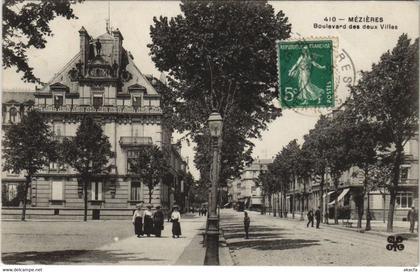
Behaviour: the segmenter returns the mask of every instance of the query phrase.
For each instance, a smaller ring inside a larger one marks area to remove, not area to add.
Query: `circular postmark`
[[[298,33],[292,33],[296,38],[289,39],[285,41],[277,41],[279,92],[279,101],[281,106],[285,109],[290,109],[300,114],[312,116],[321,114],[341,107],[348,95],[348,85],[354,85],[356,78],[356,70],[353,62],[348,52],[344,49],[339,49],[338,41],[338,37],[303,37]]]

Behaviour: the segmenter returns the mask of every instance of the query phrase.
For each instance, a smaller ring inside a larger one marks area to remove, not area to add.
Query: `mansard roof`
[[[144,88],[147,95],[157,95],[158,93],[149,81],[136,65],[134,62],[130,52],[126,50],[122,47],[121,53],[126,53],[127,57],[127,62],[126,71],[130,73],[131,77],[123,83],[122,89],[122,93],[128,93],[128,87],[137,84],[143,88]],[[40,95],[50,93],[52,85],[59,83],[70,87],[74,86],[75,81],[72,81],[70,77],[70,71],[76,67],[79,62],[81,62],[81,52],[79,51],[71,60],[64,65],[62,69],[57,72],[51,79],[48,83],[43,86],[43,87],[36,93]],[[105,33],[95,38],[91,39],[91,43],[93,43],[99,39],[103,43],[103,50],[109,50],[104,47],[105,44],[110,44],[110,41],[114,41],[115,37],[108,33]],[[79,32],[85,32],[87,33],[86,29],[82,27]],[[112,66],[113,63],[106,62],[108,60],[104,60],[107,65]],[[120,35],[122,40],[122,34],[117,30],[114,32]],[[76,91],[71,89],[71,92]]]
[[[34,101],[34,92],[20,91],[3,91],[2,94],[2,103],[18,104],[22,103],[26,103],[30,101]]]

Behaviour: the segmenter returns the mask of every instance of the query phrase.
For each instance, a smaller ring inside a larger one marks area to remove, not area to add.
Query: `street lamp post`
[[[205,258],[204,263],[206,265],[219,265],[219,254],[218,250],[219,242],[219,221],[217,213],[217,195],[219,176],[219,157],[220,147],[219,142],[222,134],[223,120],[220,114],[216,112],[212,112],[208,119],[208,124],[212,140],[213,158],[212,166],[210,175],[211,183],[211,192],[209,202],[209,215],[207,219],[207,226],[206,233],[207,245]]]

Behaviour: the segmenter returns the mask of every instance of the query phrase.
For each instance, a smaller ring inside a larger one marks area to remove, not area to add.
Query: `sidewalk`
[[[409,222],[399,221],[393,221],[393,233],[386,232],[387,227],[387,223],[382,221],[374,220],[371,221],[371,231],[365,231],[366,220],[362,220],[362,228],[360,229],[357,228],[357,220],[351,219],[338,219],[339,224],[337,225],[333,223],[335,219],[329,219],[329,224],[321,223],[321,226],[340,229],[344,230],[357,232],[362,233],[378,235],[382,236],[387,237],[391,235],[399,235],[403,237],[403,238],[418,239],[418,231],[414,233],[409,233]],[[293,219],[293,215],[290,213],[287,214],[287,220],[293,220],[307,222],[306,212],[303,216],[303,220],[301,219],[301,215],[300,211],[295,213],[295,218]],[[278,213],[276,217],[274,217],[272,212],[271,214],[266,213],[265,215],[274,219],[285,220],[285,218],[278,217]],[[350,222],[352,226],[345,226],[342,222]],[[260,214],[260,212],[252,211],[250,213],[256,213]],[[416,227],[418,230],[418,226],[416,222]]]
[[[202,231],[205,225],[204,216],[203,218],[190,214],[184,214],[181,223],[182,234],[180,238],[176,239],[172,238],[171,233],[171,224],[165,221],[165,229],[161,238],[149,237],[138,238],[135,236],[128,238],[123,241],[98,248],[99,251],[107,251],[119,255],[121,260],[118,264],[127,265],[125,264],[148,265],[203,265],[205,253],[205,250],[202,245]]]
[[[130,265],[203,265],[205,253],[205,249],[202,245],[202,232],[205,226],[205,217],[199,217],[195,215],[183,215],[181,222],[182,236],[176,239],[172,238],[171,228],[172,224],[166,221],[164,227],[161,238],[152,236],[139,238],[133,234],[133,227],[131,222],[121,221],[103,221],[99,224],[95,222],[77,222],[73,223],[65,222],[2,222],[2,263],[23,265],[42,264],[53,265],[66,264],[103,265],[107,264]]]

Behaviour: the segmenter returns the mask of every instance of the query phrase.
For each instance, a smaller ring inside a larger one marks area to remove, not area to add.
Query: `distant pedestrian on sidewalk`
[[[132,218],[132,222],[134,225],[135,233],[140,239],[140,236],[143,236],[143,212],[142,208],[143,208],[141,203],[140,203],[136,205],[137,209],[134,213]]]
[[[144,232],[149,238],[152,233],[153,235],[154,230],[153,225],[153,220],[152,215],[153,217],[152,211],[153,210],[151,210],[153,206],[148,204],[147,209],[144,213]]]
[[[320,207],[319,206],[315,212],[316,226],[316,228],[319,228],[321,217]]]
[[[154,232],[156,236],[157,237],[161,237],[161,233],[164,228],[164,215],[162,211],[160,206],[157,206],[156,209],[155,214],[154,212],[153,216]]]
[[[249,217],[247,212],[244,212],[244,225],[245,235],[245,239],[248,239],[249,237],[249,231],[250,221],[250,217]]]
[[[410,223],[410,232],[412,233],[414,232],[415,224],[416,220],[417,222],[417,211],[416,211],[414,206],[412,206],[408,213],[407,218]]]
[[[174,205],[173,209],[174,209],[171,215],[172,229],[172,237],[175,238],[175,235],[178,239],[181,234],[181,227],[180,222],[181,216],[178,210],[180,208],[176,205]]]
[[[314,218],[313,211],[312,209],[308,211],[307,215],[308,221],[307,226],[308,228],[311,223],[311,227],[314,227]]]

